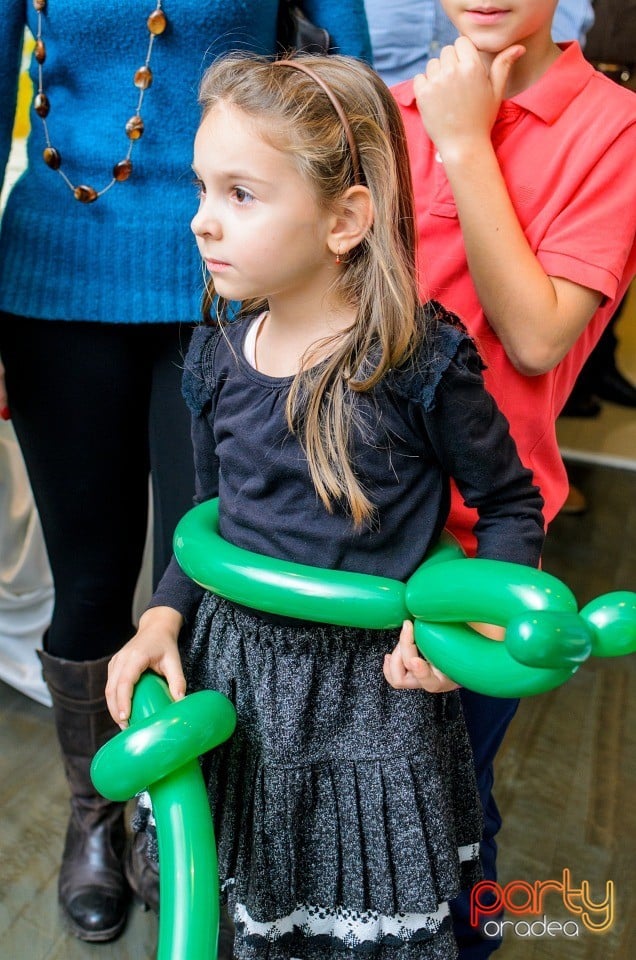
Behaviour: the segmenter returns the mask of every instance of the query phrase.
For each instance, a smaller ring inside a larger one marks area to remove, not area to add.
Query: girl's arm
[[[514,366],[525,375],[537,375],[552,369],[567,353],[594,314],[601,300],[601,293],[565,279],[547,275],[527,241],[517,217],[491,141],[491,131],[504,93],[511,65],[524,55],[523,47],[513,46],[496,56],[488,75],[471,40],[461,36],[452,47],[444,48],[439,60],[429,62],[426,74],[415,77],[414,86],[418,107],[427,131],[438,150],[455,199],[470,272],[485,313]]]
[[[508,428],[508,423],[484,385],[481,361],[471,340],[454,329],[453,336],[454,352],[437,387],[433,408],[417,407],[423,428],[447,476],[454,478],[468,505],[477,508],[479,516],[475,529],[479,557],[537,566],[539,562],[544,538],[542,507],[543,501],[538,489],[532,482],[531,472],[523,467]],[[396,689],[424,689],[431,693],[445,692],[457,688],[456,684],[419,655],[413,639],[413,625],[407,621],[403,626],[399,641],[391,654],[386,656],[383,667],[385,678]],[[440,358],[451,355],[444,345],[446,337],[439,327],[430,353]],[[473,628],[493,639],[502,639],[502,628],[472,623]]]
[[[172,697],[177,700],[185,695],[186,685],[178,649],[179,634],[184,623],[192,621],[204,590],[184,573],[173,556],[167,569],[152,597],[149,607],[140,619],[137,633],[112,659],[109,665],[109,677],[106,689],[107,704],[113,719],[123,728],[127,726],[130,713],[133,688],[144,671],[152,670],[166,678]],[[218,461],[212,429],[209,402],[205,401],[200,386],[196,398],[186,392],[193,416],[191,424],[195,471],[195,505],[218,495]],[[183,385],[188,383],[188,354]],[[194,333],[197,339],[205,335],[205,331],[199,331]]]

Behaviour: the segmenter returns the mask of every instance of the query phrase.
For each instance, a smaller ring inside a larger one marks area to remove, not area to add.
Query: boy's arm
[[[601,300],[601,293],[562,278],[548,276],[528,243],[515,212],[491,142],[491,131],[505,90],[510,68],[525,52],[518,44],[497,55],[488,74],[471,40],[461,36],[454,46],[443,49],[439,59],[429,63],[426,74],[415,78],[414,87],[419,110],[428,133],[440,154],[454,197],[460,221],[469,269],[485,314],[514,366],[527,376],[548,372],[564,357],[593,316]]]

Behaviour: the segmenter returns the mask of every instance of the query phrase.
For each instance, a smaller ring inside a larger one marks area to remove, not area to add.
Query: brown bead
[[[81,185],[74,188],[74,196],[79,202],[87,204],[96,201],[98,197],[97,191],[92,187],[84,185]]]
[[[125,159],[116,164],[113,169],[113,177],[116,181],[121,182],[126,181],[132,173],[133,165],[131,159]]]
[[[46,0],[33,0],[33,6],[36,11],[41,12],[45,11],[46,5]]]
[[[140,89],[147,89],[151,86],[153,79],[152,72],[148,66],[144,65],[135,72],[134,77],[134,85]]]
[[[38,93],[34,100],[34,108],[36,113],[42,118],[46,118],[50,110],[50,103],[45,93]]]
[[[128,120],[125,128],[127,136],[132,140],[138,140],[143,135],[144,129],[144,124],[142,119],[139,115],[135,115]]]
[[[150,32],[155,35],[160,35],[165,31],[167,24],[167,20],[165,15],[161,9],[155,9],[149,16],[147,20],[147,25]]]
[[[38,39],[35,44],[34,52],[35,60],[40,64],[44,64],[46,57],[46,50],[44,42],[40,39]]]
[[[47,147],[43,152],[43,158],[45,163],[53,170],[58,170],[63,162],[60,154],[54,147]]]

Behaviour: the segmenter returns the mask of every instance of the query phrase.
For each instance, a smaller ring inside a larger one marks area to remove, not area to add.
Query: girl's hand
[[[169,607],[155,607],[146,611],[140,619],[138,633],[109,661],[108,680],[105,692],[108,709],[115,722],[124,730],[128,725],[133,689],[140,676],[149,669],[165,677],[173,698],[177,700],[185,697],[186,685],[178,650],[178,637],[183,621],[181,614]]]
[[[489,137],[505,92],[509,74],[513,65],[526,51],[520,44],[509,47],[497,54],[488,70],[482,61],[478,50],[468,37],[459,37],[452,46],[443,47],[438,59],[431,59],[426,66],[426,73],[415,76],[414,89],[417,105],[428,134],[435,144],[442,158],[448,150],[469,149],[473,143]]]
[[[398,643],[392,653],[385,656],[383,667],[384,676],[389,684],[396,689],[423,689],[431,693],[442,693],[458,689],[459,685],[455,683],[438,670],[429,662],[420,656],[414,641],[414,634],[413,623],[407,620],[403,624]]]

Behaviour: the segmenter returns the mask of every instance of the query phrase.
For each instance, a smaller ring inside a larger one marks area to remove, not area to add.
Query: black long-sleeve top
[[[441,535],[449,509],[449,478],[454,478],[467,504],[477,508],[478,556],[537,566],[544,538],[542,497],[520,461],[506,421],[483,384],[482,362],[475,346],[458,319],[433,302],[424,307],[429,331],[419,352],[399,369],[391,370],[372,391],[354,395],[363,428],[352,430],[352,462],[378,512],[373,522],[356,531],[346,511],[337,505],[329,514],[314,490],[301,444],[286,424],[285,405],[292,378],[273,378],[256,371],[244,357],[243,342],[250,322],[246,318],[220,328],[204,325],[195,330],[185,363],[183,393],[191,411],[196,480],[195,504],[217,496],[220,500],[220,533],[229,542],[260,554],[320,567],[362,572],[406,581]],[[151,606],[169,605],[191,619],[203,591],[181,571],[174,557],[153,597]]]

